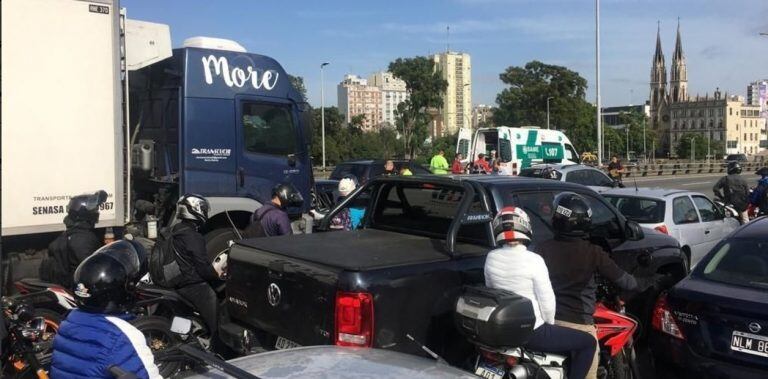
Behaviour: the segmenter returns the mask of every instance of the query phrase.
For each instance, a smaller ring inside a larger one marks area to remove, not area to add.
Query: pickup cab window
[[[461,203],[465,195],[463,188],[424,184],[402,183],[388,183],[382,185],[379,192],[376,208],[372,215],[371,226],[377,229],[397,231],[402,233],[424,235],[436,238],[445,238]],[[468,242],[478,242],[483,244],[487,242],[486,223],[461,225],[457,236],[458,240]],[[486,212],[478,196],[470,206],[468,214],[481,214]]]
[[[554,237],[551,221],[553,209],[552,208],[554,197],[558,194],[554,192],[535,192],[531,193],[513,193],[507,203],[521,207],[528,213],[533,225],[534,241],[546,241]],[[622,231],[618,217],[606,204],[594,197],[586,194],[581,194],[587,201],[593,213],[592,218],[592,235],[609,239],[623,239]]]
[[[258,103],[244,103],[242,110],[242,115],[244,147],[246,152],[275,155],[286,155],[296,153],[296,134],[290,107],[272,104]]]

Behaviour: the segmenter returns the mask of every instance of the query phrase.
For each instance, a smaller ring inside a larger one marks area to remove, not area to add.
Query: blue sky
[[[504,86],[497,77],[507,66],[518,66],[535,59],[546,63],[562,65],[578,72],[589,81],[588,101],[594,101],[594,0],[486,0],[288,1],[122,0],[130,18],[170,24],[174,47],[180,46],[184,39],[194,36],[209,36],[236,40],[252,52],[270,56],[278,60],[290,74],[304,76],[310,102],[317,107],[320,102],[319,64],[331,61],[325,72],[326,105],[336,105],[336,85],[347,72],[365,76],[387,67],[393,59],[440,52],[446,49],[446,26],[450,25],[450,49],[469,53],[472,58],[473,104],[495,104],[495,96]],[[655,44],[657,21],[661,22],[662,45],[669,70],[677,22],[680,16],[684,51],[688,61],[689,93],[713,93],[716,87],[734,94],[745,95],[748,82],[768,77],[768,37],[758,35],[768,31],[768,0],[602,0],[601,5],[601,91],[604,105],[638,104],[648,99],[650,64]]]

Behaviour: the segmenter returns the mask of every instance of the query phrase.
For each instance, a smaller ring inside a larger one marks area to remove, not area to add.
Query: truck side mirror
[[[308,103],[300,103],[298,108],[300,115],[301,130],[305,146],[309,146],[312,144],[313,134],[312,122],[313,120],[312,113],[312,109]]]

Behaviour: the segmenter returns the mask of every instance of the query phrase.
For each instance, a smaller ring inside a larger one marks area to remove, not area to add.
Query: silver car
[[[604,191],[600,193],[608,200],[628,219],[639,223],[645,227],[652,228],[676,238],[687,256],[691,267],[695,266],[715,244],[739,227],[739,222],[721,207],[713,202],[702,193],[680,190],[653,188],[617,188]]]
[[[357,348],[330,346],[312,346],[283,350],[279,350],[238,358],[227,362],[261,379],[294,379],[323,378],[354,379],[445,378],[478,379],[469,373],[433,360],[387,350],[368,348]],[[231,378],[227,374],[213,369],[204,373],[187,377],[198,379],[215,379]]]
[[[604,171],[590,166],[579,164],[538,164],[521,170],[519,176],[552,179],[566,182],[579,184],[590,187],[599,192],[611,188],[619,186],[619,183],[610,178]]]

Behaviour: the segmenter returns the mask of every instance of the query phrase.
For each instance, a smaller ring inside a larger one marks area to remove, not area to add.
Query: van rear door
[[[456,152],[458,154],[462,154],[463,158],[462,163],[467,163],[470,159],[470,147],[472,140],[472,128],[461,128],[459,131]]]

